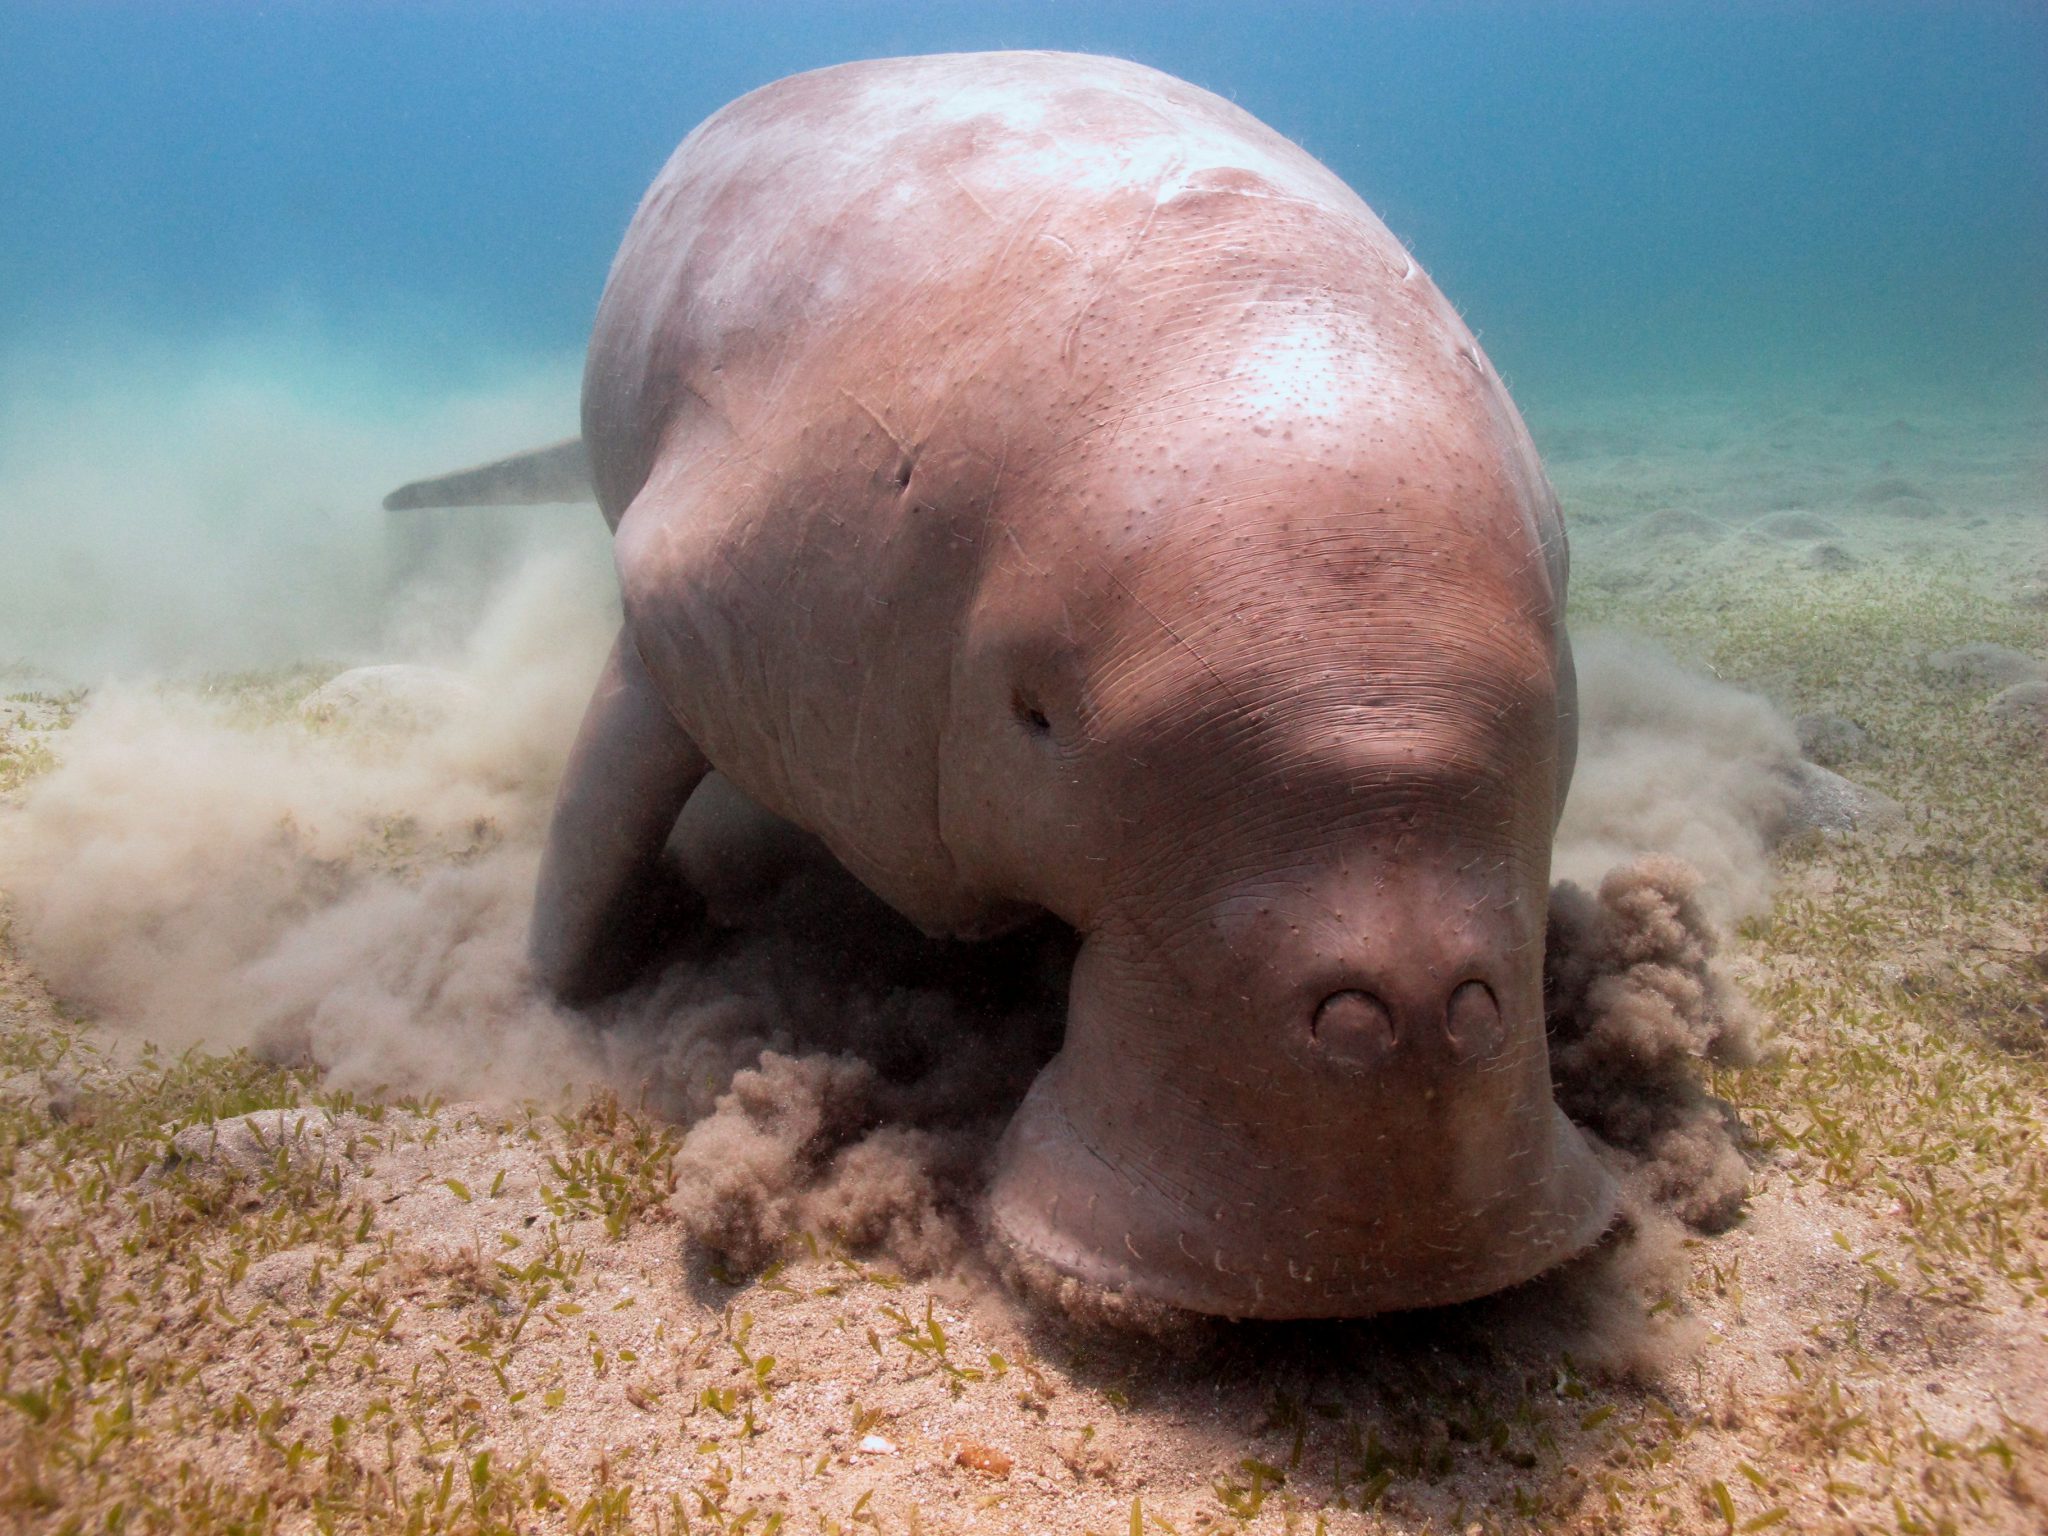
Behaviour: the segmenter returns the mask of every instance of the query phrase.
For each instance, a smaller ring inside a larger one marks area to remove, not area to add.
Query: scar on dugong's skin
[[[612,268],[587,358],[582,435],[590,484],[614,534],[626,620],[577,740],[544,855],[530,945],[538,982],[572,1002],[603,991],[683,803],[713,768],[766,808],[816,834],[868,887],[933,934],[986,935],[1048,910],[1080,932],[1063,1047],[1032,1088],[1001,1145],[988,1214],[998,1238],[1053,1270],[1142,1299],[1233,1317],[1345,1316],[1455,1301],[1519,1282],[1592,1243],[1611,1219],[1614,1187],[1550,1094],[1541,989],[1550,848],[1576,742],[1562,520],[1527,432],[1475,339],[1399,243],[1335,174],[1239,109],[1175,78],[1110,58],[1011,52],[864,62],[783,79],[725,107],[687,137],[645,197]],[[393,493],[401,504],[560,497],[584,473],[574,444]]]

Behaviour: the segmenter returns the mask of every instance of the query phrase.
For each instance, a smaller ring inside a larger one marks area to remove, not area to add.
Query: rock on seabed
[[[409,732],[433,728],[478,706],[482,697],[476,687],[454,674],[434,667],[411,664],[387,664],[359,667],[340,674],[306,697],[299,705],[300,716],[309,723],[342,725],[391,732]]]
[[[2048,736],[2048,680],[2034,680],[2012,684],[1994,695],[1986,704],[1987,712],[2002,726],[2023,730],[2035,735]]]
[[[1925,661],[1926,670],[1937,680],[1958,688],[2001,687],[2027,682],[2048,680],[2048,666],[2031,656],[2007,646],[1980,642],[1929,655]]]
[[[1786,834],[1813,831],[1839,836],[1851,835],[1893,825],[1904,819],[1904,807],[1887,795],[1858,784],[1812,762],[1802,761],[1786,765],[1782,771],[1791,782],[1796,793],[1786,815]]]

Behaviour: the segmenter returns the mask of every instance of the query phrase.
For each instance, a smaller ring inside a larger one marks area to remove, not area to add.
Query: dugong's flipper
[[[535,981],[543,990],[571,1005],[594,1000],[624,985],[684,893],[666,879],[661,854],[680,812],[710,766],[665,705],[648,676],[630,632],[622,630],[591,698],[557,797],[541,866],[528,946]]]
[[[475,467],[402,485],[384,498],[382,507],[389,511],[447,507],[521,505],[594,502],[588,451],[580,438],[575,438]]]

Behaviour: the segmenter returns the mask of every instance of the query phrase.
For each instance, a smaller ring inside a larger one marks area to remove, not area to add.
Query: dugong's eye
[[[1012,696],[1012,710],[1015,717],[1027,732],[1035,736],[1045,736],[1051,734],[1051,722],[1036,696],[1027,690],[1020,689]]]

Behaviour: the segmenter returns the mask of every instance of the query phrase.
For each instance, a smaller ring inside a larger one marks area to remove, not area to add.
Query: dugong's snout
[[[1553,1102],[1542,1016],[1540,946],[1532,953],[1460,954],[1396,939],[1363,963],[1287,968],[1284,944],[1265,973],[1214,1014],[1184,985],[1091,939],[1076,966],[1066,1046],[1029,1092],[1004,1141],[990,1200],[997,1238],[1062,1274],[1136,1298],[1222,1316],[1280,1318],[1356,1316],[1461,1301],[1525,1281],[1593,1243],[1612,1220],[1617,1192],[1586,1141]]]

